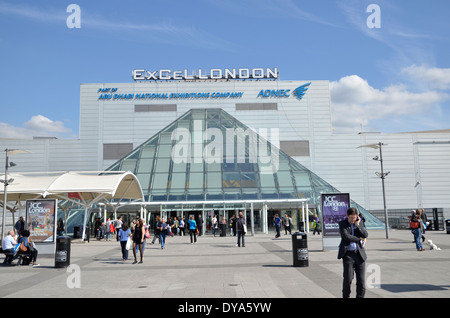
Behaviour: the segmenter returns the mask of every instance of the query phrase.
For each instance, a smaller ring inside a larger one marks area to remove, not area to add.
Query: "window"
[[[236,109],[236,111],[251,110],[277,110],[277,103],[240,103],[235,105]]]
[[[133,150],[133,144],[131,143],[112,143],[108,144],[103,144],[103,160],[117,160],[122,158]]]
[[[309,145],[309,141],[304,140],[302,141],[280,141],[280,149],[288,155],[291,156],[310,156]]]
[[[175,104],[154,104],[150,105],[135,105],[135,112],[162,112],[173,111],[177,111],[177,105]]]

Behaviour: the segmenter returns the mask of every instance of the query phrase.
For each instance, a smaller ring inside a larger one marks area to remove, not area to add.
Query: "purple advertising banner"
[[[340,236],[339,229],[339,222],[346,218],[347,211],[350,206],[350,195],[347,193],[336,193],[334,194],[322,194],[321,196],[323,219],[323,236]]]
[[[30,237],[32,241],[37,242],[55,242],[55,230],[57,207],[57,200],[41,199],[36,200],[26,200],[26,216],[28,228],[30,232]]]

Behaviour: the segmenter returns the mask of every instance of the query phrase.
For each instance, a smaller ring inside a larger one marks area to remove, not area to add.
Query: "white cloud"
[[[351,75],[330,83],[331,104],[333,125],[336,133],[355,133],[361,131],[361,124],[365,131],[373,129],[371,122],[375,120],[383,119],[387,121],[398,119],[398,117],[416,114],[419,115],[428,111],[434,106],[450,98],[448,94],[433,91],[417,92],[419,93],[409,91],[405,85],[394,85],[381,89],[377,89],[373,87],[364,79],[356,75]]]
[[[37,115],[32,117],[31,119],[24,123],[23,127],[18,127],[5,123],[0,123],[0,138],[25,139],[30,139],[35,136],[42,137],[73,138],[75,137],[72,131],[64,126],[64,123],[60,121],[54,121],[46,117],[41,115]]]
[[[423,81],[427,83],[431,89],[448,90],[450,89],[450,68],[440,68],[412,65],[402,69],[402,73],[403,73],[413,78]]]

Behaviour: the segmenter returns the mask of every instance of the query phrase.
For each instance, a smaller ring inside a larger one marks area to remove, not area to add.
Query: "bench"
[[[21,265],[23,262],[23,258],[28,257],[29,257],[29,254],[25,253],[21,253],[19,250],[16,254],[16,259],[18,259],[18,261],[16,265]],[[12,253],[8,253],[4,252],[0,247],[0,253],[4,254],[6,256],[13,256],[13,254]],[[2,263],[5,264],[5,262]],[[12,266],[12,261],[11,264]],[[6,261],[6,258],[5,259]],[[14,259],[13,260],[14,262]]]

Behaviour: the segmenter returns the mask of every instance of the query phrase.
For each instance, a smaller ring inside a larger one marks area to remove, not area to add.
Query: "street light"
[[[16,164],[12,162],[9,162],[8,155],[8,154],[13,155],[21,153],[28,153],[30,152],[26,150],[14,149],[5,149],[6,158],[5,163],[5,172],[4,179],[0,179],[0,182],[4,184],[4,197],[3,206],[2,227],[2,234],[1,238],[3,241],[5,230],[6,215],[7,205],[7,186],[13,182],[14,181],[13,177],[8,179],[8,168],[16,166]]]
[[[390,173],[389,171],[385,173],[384,170],[383,163],[382,150],[382,146],[387,145],[380,142],[376,144],[369,144],[360,146],[357,148],[364,147],[369,147],[375,149],[379,149],[380,153],[379,157],[377,156],[373,157],[372,159],[376,161],[379,161],[381,165],[381,173],[377,172],[375,172],[376,176],[382,179],[382,183],[383,201],[385,218],[386,234],[386,238],[389,239],[389,224],[387,208],[386,203],[385,182],[384,181],[386,176]]]

